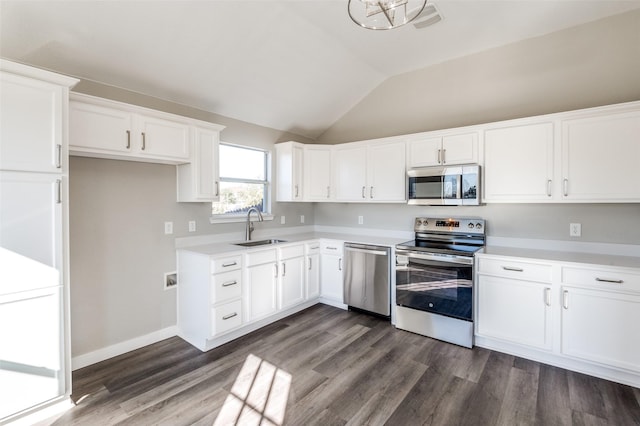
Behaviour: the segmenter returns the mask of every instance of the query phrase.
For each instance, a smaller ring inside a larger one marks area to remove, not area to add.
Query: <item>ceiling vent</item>
[[[430,3],[423,9],[421,14],[414,20],[413,25],[415,28],[420,29],[433,25],[439,22],[443,19],[441,15],[434,4]]]

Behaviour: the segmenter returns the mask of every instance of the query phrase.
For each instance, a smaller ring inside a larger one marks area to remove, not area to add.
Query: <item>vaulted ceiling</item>
[[[437,1],[433,3],[443,20],[419,30],[411,25],[388,31],[370,31],[357,26],[347,17],[347,0],[231,1],[0,1],[0,56],[9,59],[160,98],[241,120],[281,130],[286,130],[312,139],[316,138],[382,82],[389,77],[520,40],[538,36],[640,7],[640,1],[513,1]]]

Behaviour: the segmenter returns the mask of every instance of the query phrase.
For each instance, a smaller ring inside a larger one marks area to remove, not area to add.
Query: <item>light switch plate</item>
[[[167,221],[168,222],[164,222],[164,232],[166,235],[173,234],[173,222]]]
[[[194,220],[188,222],[188,231],[191,232],[195,232],[196,230],[196,221],[192,221]]]

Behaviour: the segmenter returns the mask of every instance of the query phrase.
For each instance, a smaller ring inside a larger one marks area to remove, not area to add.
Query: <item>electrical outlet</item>
[[[305,221],[305,217],[306,216],[302,215],[300,217],[300,223],[304,223]]]
[[[169,289],[174,288],[177,286],[177,272],[173,271],[175,272],[170,272],[164,273],[164,288],[165,290]]]
[[[358,224],[361,225],[363,224],[363,216],[358,216]]]
[[[581,235],[581,224],[579,223],[570,223],[570,236],[573,237],[580,237]]]
[[[280,222],[283,226],[286,222],[286,220],[285,216],[281,216],[281,220]]]
[[[188,222],[188,231],[191,232],[195,232],[196,230],[196,221],[192,221],[194,220]]]
[[[173,222],[172,222],[169,221],[164,223],[164,232],[166,235],[173,234]]]

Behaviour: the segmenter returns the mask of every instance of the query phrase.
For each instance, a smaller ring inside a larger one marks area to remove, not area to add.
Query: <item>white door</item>
[[[147,155],[154,158],[164,158],[174,160],[180,160],[189,161],[189,127],[184,124],[149,116],[139,115],[137,118],[138,122],[137,128],[140,133],[139,145],[134,146],[134,149],[143,155]]]
[[[562,353],[566,355],[611,366],[628,369],[640,373],[640,334],[637,329],[640,319],[640,296],[608,292],[579,288],[563,287],[562,332]]]
[[[529,346],[540,349],[551,349],[551,290],[550,286],[535,282],[516,280],[480,275],[478,281],[478,302],[477,333],[480,335]]]
[[[461,164],[478,163],[478,137],[477,133],[470,133],[468,134],[444,136],[442,139],[442,145],[441,162],[445,165]]]
[[[0,268],[4,277],[0,281],[0,294],[61,285],[62,257],[62,175],[13,172],[0,172]]]
[[[366,157],[367,153],[366,147],[362,145],[353,146],[352,144],[345,144],[335,149],[334,165],[336,188],[336,200],[345,201],[366,201],[368,196],[367,191],[366,172],[367,174],[367,161]]]
[[[307,257],[306,276],[305,280],[306,286],[306,299],[312,299],[320,296],[320,255],[316,253],[314,254],[309,254]]]
[[[323,255],[321,262],[321,297],[329,299],[343,304],[343,281],[342,260],[342,256],[327,255]]]
[[[269,315],[277,311],[277,265],[273,263],[252,266],[247,268],[247,290],[248,320],[251,321],[259,319]]]
[[[384,145],[373,144],[368,147],[368,165],[366,197],[371,201],[397,201],[401,202],[406,200],[405,185],[406,185],[405,146],[404,142],[398,142]]]
[[[593,200],[600,201],[640,201],[640,166],[640,112],[631,112],[574,120],[567,120],[562,123],[562,160],[563,195],[566,200],[585,201]]]
[[[331,187],[332,165],[332,149],[329,147],[320,147],[305,145],[303,149],[303,161],[304,165],[303,170],[304,178],[304,199],[310,201],[326,201],[334,197],[333,191]]]
[[[554,194],[554,186],[559,187],[554,180],[554,154],[553,123],[548,122],[528,125],[517,126],[487,130],[484,139],[484,188],[483,199],[488,202],[548,202],[558,198],[558,194]]]
[[[78,152],[113,153],[119,154],[131,152],[138,143],[138,135],[133,133],[133,117],[130,113],[115,109],[78,102],[70,101],[70,128],[69,141],[70,151]]]
[[[304,271],[305,261],[305,257],[298,257],[296,258],[288,259],[281,262],[280,281],[280,309],[285,309],[296,305],[304,301],[304,279],[305,275]]]
[[[0,81],[0,170],[28,171],[41,172],[60,172],[66,151],[62,153],[63,147],[63,110],[62,87],[11,74],[1,73]]]

